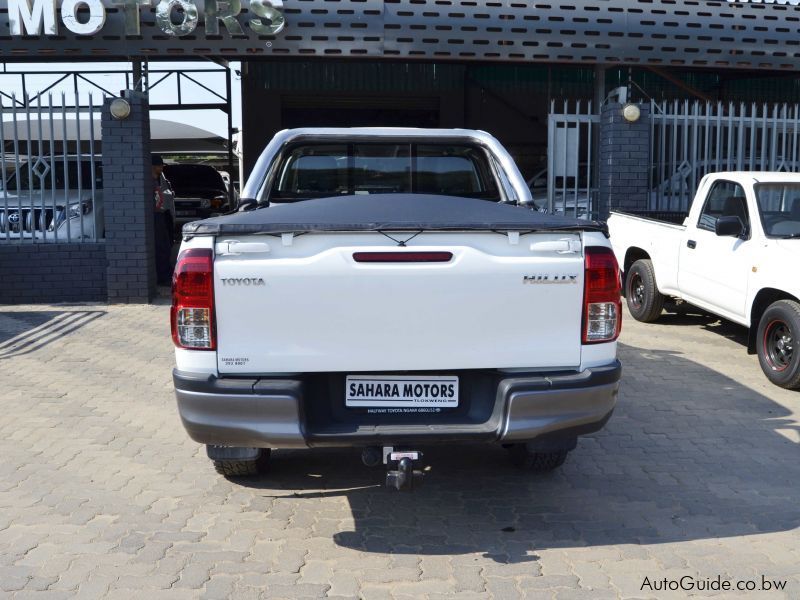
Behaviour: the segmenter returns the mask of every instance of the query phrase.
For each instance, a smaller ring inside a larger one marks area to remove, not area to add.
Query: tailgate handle
[[[688,240],[687,243],[687,247],[691,249],[695,249],[697,245],[695,240]]]
[[[237,240],[227,240],[216,243],[216,255],[239,255],[245,253],[268,253],[270,250],[269,244],[262,242],[241,242]]]
[[[553,252],[561,254],[576,253],[580,252],[581,248],[581,244],[580,240],[574,239],[563,239],[559,240],[534,242],[530,244],[530,251],[535,252]]]

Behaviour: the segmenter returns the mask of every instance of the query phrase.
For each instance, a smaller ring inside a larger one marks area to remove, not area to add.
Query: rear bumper
[[[174,371],[173,375],[179,412],[184,425],[191,438],[202,444],[249,447],[300,448],[308,447],[490,442],[512,443],[529,442],[556,447],[581,435],[599,430],[611,416],[616,402],[621,372],[620,362],[616,361],[608,365],[589,369],[579,373],[519,374],[495,373],[490,388],[471,401],[487,405],[486,417],[479,420],[427,418],[423,413],[413,422],[392,422],[384,419],[342,418],[342,409],[337,407],[338,423],[322,428],[309,412],[312,403],[336,402],[335,399],[307,395],[317,389],[305,378],[225,378]]]

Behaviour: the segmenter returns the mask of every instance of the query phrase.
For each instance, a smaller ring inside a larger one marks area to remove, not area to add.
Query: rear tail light
[[[216,345],[214,321],[213,259],[211,249],[195,248],[182,251],[179,255],[173,277],[173,286],[171,316],[172,337],[176,346],[180,348],[200,350],[214,350]]]
[[[585,266],[582,340],[584,344],[602,343],[616,340],[619,335],[621,327],[621,283],[618,263],[611,248],[590,246],[585,248]]]

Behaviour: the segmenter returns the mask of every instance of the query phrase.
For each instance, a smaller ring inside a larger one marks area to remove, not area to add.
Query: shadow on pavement
[[[582,439],[561,470],[544,476],[521,472],[511,466],[502,447],[492,446],[427,447],[424,461],[430,468],[424,487],[412,493],[391,492],[381,487],[383,470],[363,467],[358,450],[275,451],[271,472],[264,478],[236,483],[265,491],[261,496],[308,501],[331,496],[347,498],[355,523],[354,529],[335,532],[332,537],[339,546],[370,552],[433,555],[479,553],[500,563],[536,561],[536,549],[625,544],[653,544],[729,537],[792,530],[800,525],[798,446],[776,430],[800,430],[789,410],[729,378],[671,352],[658,352],[622,345],[619,350],[625,368],[619,406],[605,430]]]
[[[655,323],[672,326],[690,326],[694,327],[701,326],[704,330],[709,331],[738,343],[746,347],[748,342],[748,329],[743,326],[689,305],[682,305],[677,309],[671,307],[666,309]]]
[[[31,353],[44,347],[51,343],[60,339],[93,321],[105,315],[105,311],[88,310],[84,311],[51,311],[16,311],[0,312],[0,360],[7,359]]]

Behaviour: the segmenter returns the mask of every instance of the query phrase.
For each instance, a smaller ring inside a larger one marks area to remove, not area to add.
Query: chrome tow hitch
[[[393,447],[379,447],[373,446],[362,449],[362,462],[369,467],[378,466],[382,461],[384,465],[397,467],[386,471],[386,486],[401,491],[410,491],[421,486],[424,476],[423,470],[414,470],[414,461],[420,460],[423,456],[422,452],[410,450],[397,450]]]
[[[401,491],[410,491],[421,486],[423,482],[424,476],[423,471],[414,469],[414,462],[422,458],[422,453],[418,451],[405,450],[401,451],[395,451],[393,447],[383,447],[384,464],[390,465],[396,465],[396,468],[387,470],[386,477],[386,486]]]

